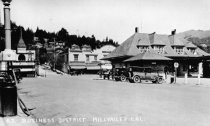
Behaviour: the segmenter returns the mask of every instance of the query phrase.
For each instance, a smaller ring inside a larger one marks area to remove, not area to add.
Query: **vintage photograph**
[[[210,0],[0,0],[0,126],[210,126],[210,121],[210,7]]]

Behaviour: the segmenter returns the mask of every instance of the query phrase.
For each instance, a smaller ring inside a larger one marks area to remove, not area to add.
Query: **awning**
[[[83,66],[70,66],[71,69],[85,69],[87,67]]]
[[[100,68],[105,69],[112,69],[112,65],[110,64],[105,64],[100,66],[102,67]]]
[[[100,70],[101,69],[100,66],[87,66],[87,70]]]

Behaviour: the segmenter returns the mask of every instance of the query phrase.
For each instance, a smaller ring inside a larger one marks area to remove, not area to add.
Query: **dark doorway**
[[[20,54],[18,58],[19,61],[25,61],[25,55],[24,54]]]

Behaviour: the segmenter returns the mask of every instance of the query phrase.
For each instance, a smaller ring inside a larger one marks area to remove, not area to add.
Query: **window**
[[[183,48],[184,47],[174,47],[174,49],[178,55],[179,54],[182,55],[184,53]]]
[[[89,55],[86,55],[86,62],[89,62],[90,60]]]
[[[188,49],[191,53],[195,55],[196,54],[195,49],[196,48],[188,48]]]
[[[148,51],[149,50],[149,46],[139,46],[140,53],[143,53]]]
[[[164,46],[156,45],[152,47],[154,48],[153,49],[159,54],[164,54],[165,50],[164,51]]]
[[[29,54],[28,57],[28,61],[32,61],[32,54]]]
[[[94,60],[97,61],[97,56],[94,56]]]
[[[78,55],[80,54],[74,54],[74,61],[78,61]]]

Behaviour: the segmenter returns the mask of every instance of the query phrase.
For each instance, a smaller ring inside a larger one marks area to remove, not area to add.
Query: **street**
[[[118,82],[110,80],[102,80],[96,75],[89,75],[73,76],[56,74],[49,71],[47,71],[47,77],[28,78],[24,78],[18,86],[19,90],[18,91],[20,96],[28,107],[29,108],[34,108],[31,112],[35,121],[41,126],[100,126],[104,125],[113,126],[171,126],[210,126],[210,86],[203,86],[187,84],[154,84],[147,82],[142,84],[138,84],[126,82]]]

